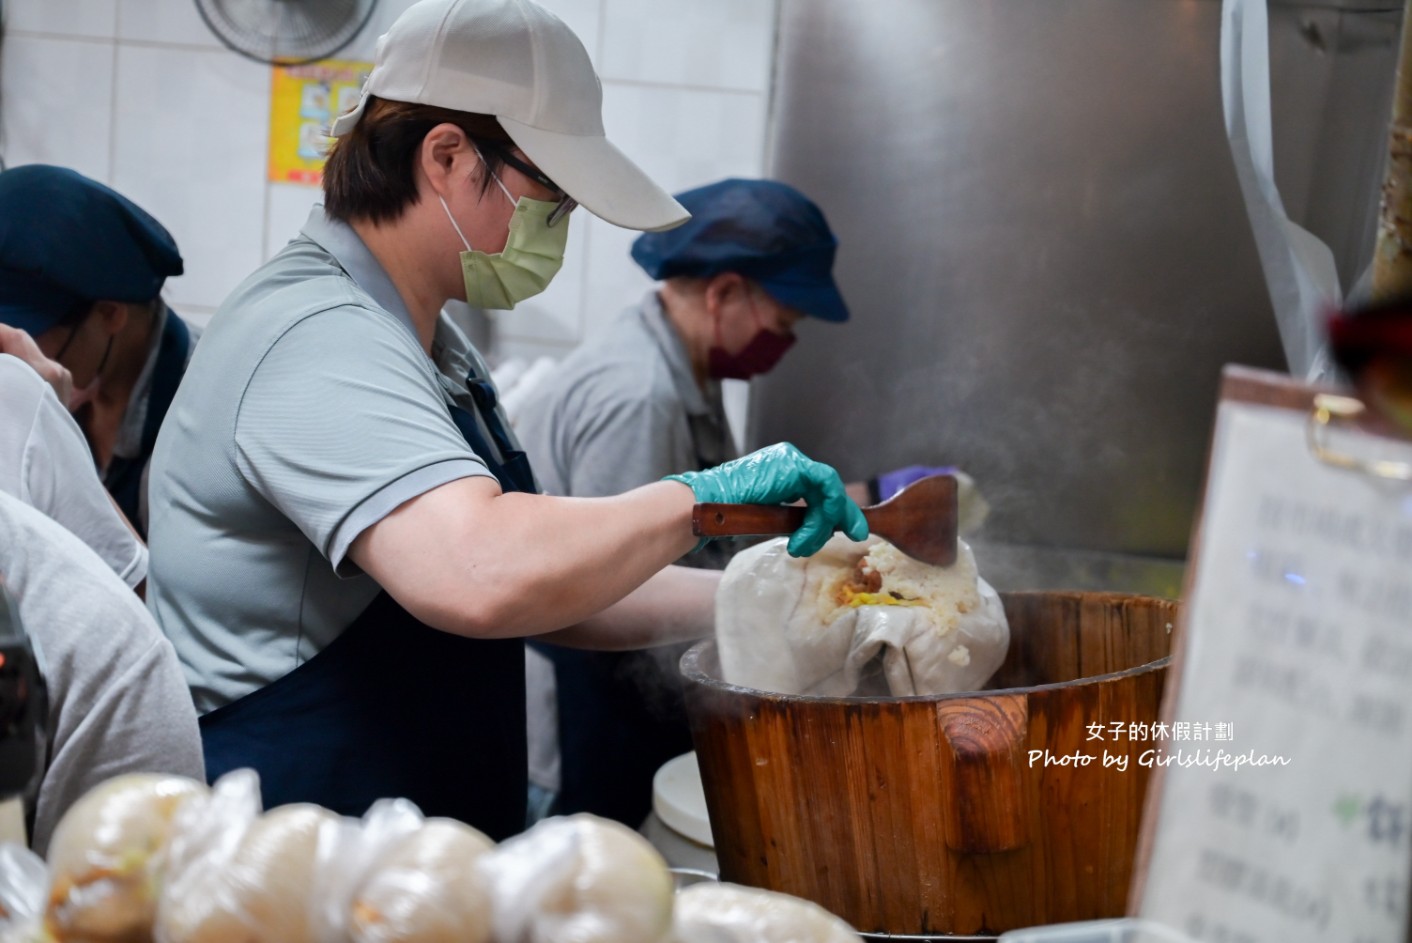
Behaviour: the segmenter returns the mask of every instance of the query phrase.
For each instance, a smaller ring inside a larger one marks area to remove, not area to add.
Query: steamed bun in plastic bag
[[[451,819],[433,819],[395,843],[369,873],[353,896],[347,930],[353,943],[486,943],[491,929],[489,883],[477,866],[477,861],[494,847],[490,839],[471,827]]]
[[[130,774],[112,778],[90,790],[62,816],[47,851],[52,879],[48,912],[50,928],[61,940],[116,941],[147,937],[151,931],[166,865],[166,848],[176,815],[184,805],[209,794],[205,784],[178,775]]]
[[[320,835],[338,821],[334,814],[310,803],[279,806],[241,827],[236,823],[203,854],[185,863],[187,869],[170,883],[158,914],[156,939],[161,943],[248,943],[268,940],[283,943],[317,943],[313,898]]]
[[[676,894],[672,943],[861,943],[861,937],[845,922],[815,903],[785,894],[726,883],[700,883],[687,888]]]
[[[879,658],[888,690],[894,696],[938,694],[980,689],[1003,661],[1009,645],[1009,629],[999,596],[978,574],[970,547],[959,540],[957,560],[951,567],[935,567],[913,559],[878,537],[857,543],[838,533],[813,557],[789,557],[785,538],[771,539],[735,555],[725,571],[716,596],[717,638],[724,681],[778,693],[841,696],[853,695],[865,673]]]
[[[0,943],[33,943],[54,939],[45,933],[43,923],[50,880],[49,871],[42,858],[25,846],[12,842],[0,843]]]
[[[479,860],[483,872],[492,884],[494,936],[497,943],[660,943],[670,929],[674,884],[663,857],[641,836],[620,823],[585,814],[545,819],[526,832],[503,842],[495,851]]]

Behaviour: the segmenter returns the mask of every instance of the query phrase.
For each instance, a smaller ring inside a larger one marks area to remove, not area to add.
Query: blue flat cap
[[[850,315],[831,274],[837,243],[820,209],[799,191],[780,182],[731,178],[674,196],[692,214],[689,220],[672,230],[646,233],[635,240],[630,254],[652,278],[660,280],[678,276],[707,277],[730,271],[755,280],[776,301],[812,317],[834,322],[845,322]]]
[[[0,322],[38,334],[50,328],[81,302],[103,300],[142,303],[156,298],[166,278],[183,272],[182,258],[171,235],[150,215],[116,191],[66,168],[36,164],[0,171]]]

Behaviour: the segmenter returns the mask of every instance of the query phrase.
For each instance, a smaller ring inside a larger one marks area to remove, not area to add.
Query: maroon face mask
[[[742,350],[735,354],[730,354],[718,345],[708,349],[708,372],[711,377],[719,379],[748,379],[753,376],[767,372],[775,366],[795,341],[794,335],[783,335],[761,328],[751,339]]]

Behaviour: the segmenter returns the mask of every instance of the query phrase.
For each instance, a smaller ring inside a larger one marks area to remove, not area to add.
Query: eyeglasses
[[[505,163],[527,177],[559,195],[555,207],[548,216],[547,225],[552,227],[576,208],[578,203],[541,171],[516,157],[507,149],[480,141],[481,147],[492,152]]]

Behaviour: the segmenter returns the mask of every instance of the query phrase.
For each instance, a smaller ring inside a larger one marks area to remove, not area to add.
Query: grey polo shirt
[[[736,456],[721,400],[719,383],[711,382],[704,393],[696,383],[683,341],[668,320],[655,291],[562,361],[555,376],[533,389],[516,415],[516,428],[545,492],[564,496],[593,497],[619,494],[673,473],[711,467]]]
[[[344,557],[358,534],[406,501],[458,478],[492,475],[451,421],[449,403],[473,408],[464,382],[468,372],[486,378],[487,368],[462,334],[443,315],[428,359],[392,281],[353,230],[315,207],[299,236],[236,288],[208,325],[161,430],[152,460],[149,606],[180,657],[199,712],[206,713],[278,679],[329,645],[377,595],[379,586]]]

